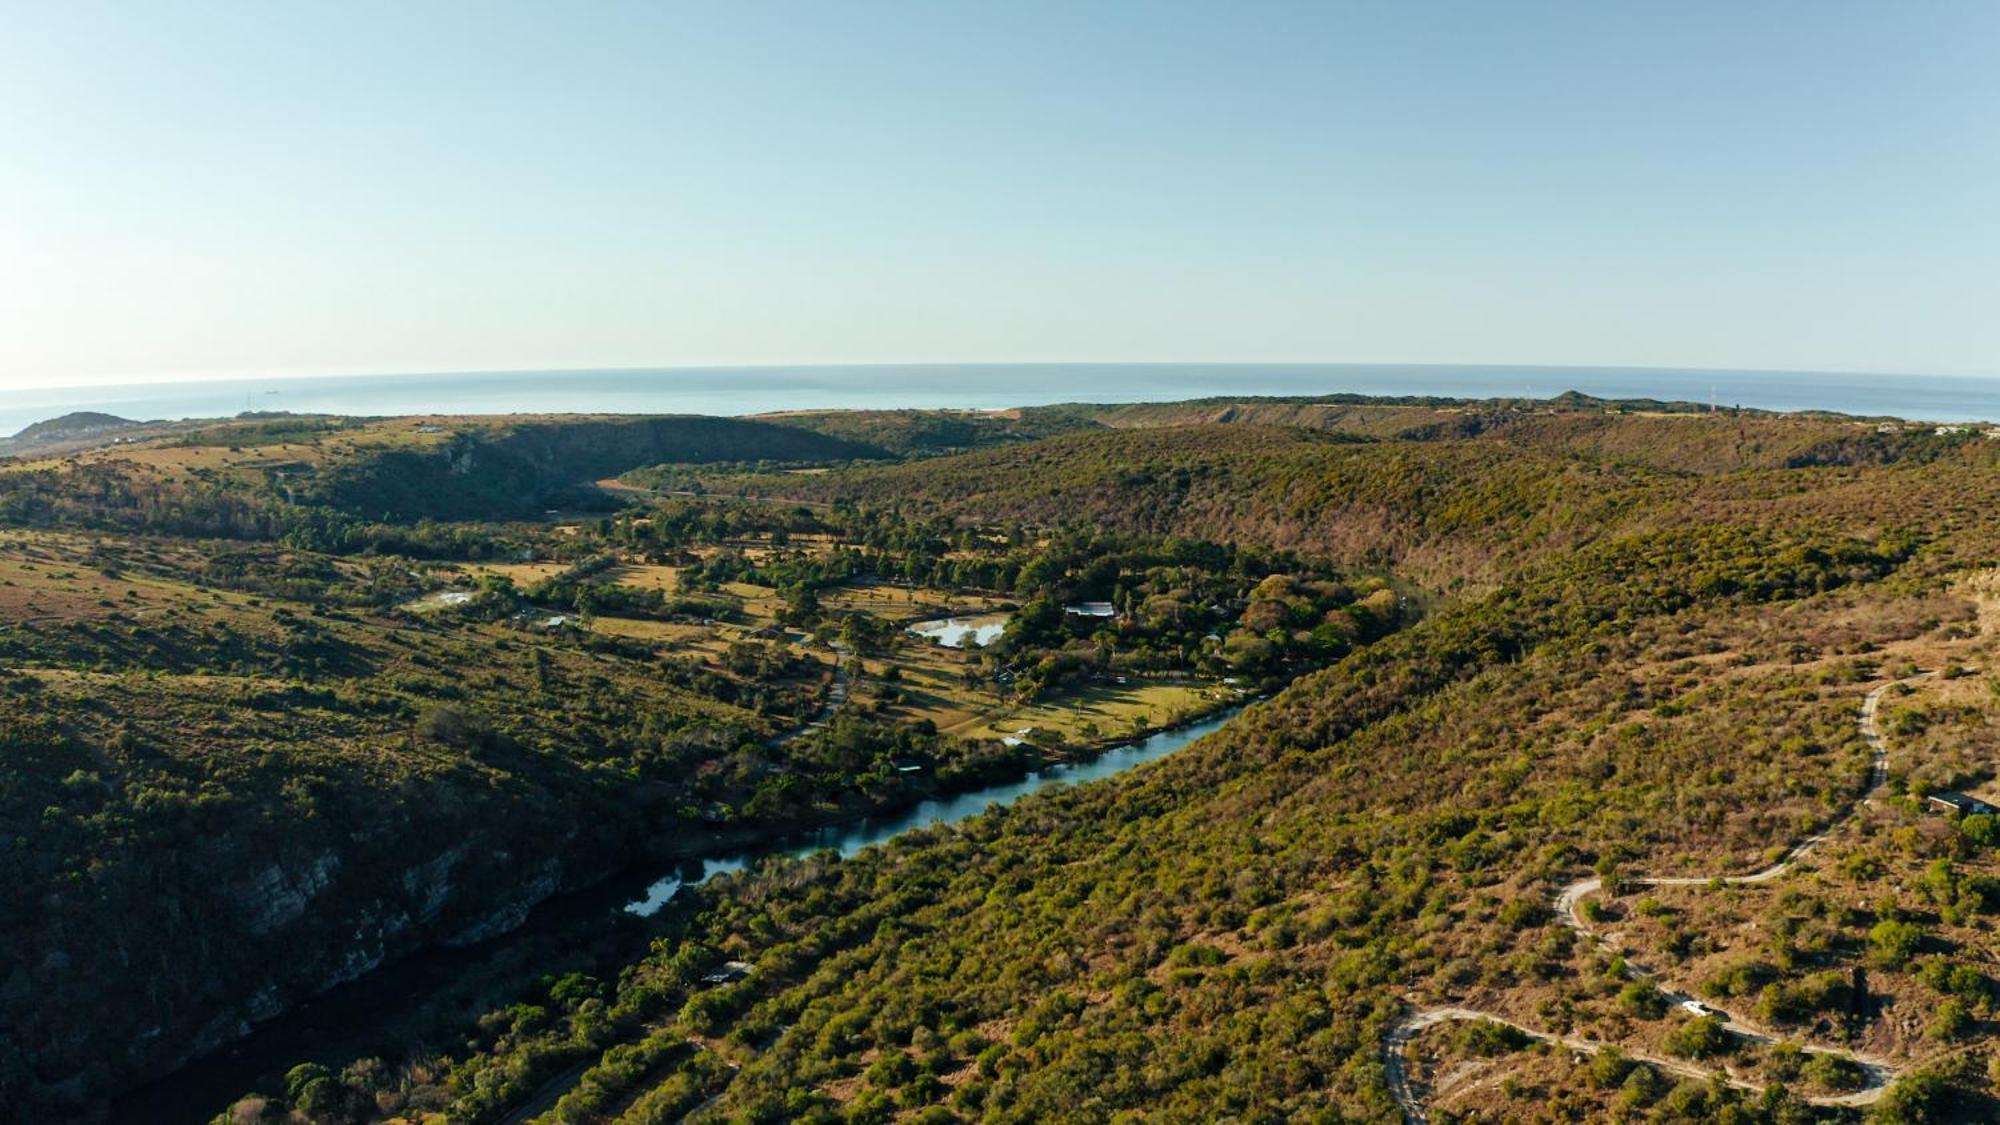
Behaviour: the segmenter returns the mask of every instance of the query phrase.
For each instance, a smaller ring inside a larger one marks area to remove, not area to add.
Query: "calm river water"
[[[955,823],[1051,786],[1082,783],[1108,777],[1174,752],[1225,725],[1237,712],[1233,710],[1114,748],[1093,759],[1048,767],[1017,781],[924,801],[904,811],[831,825],[773,847],[738,854],[703,857],[701,878],[742,870],[756,859],[774,853],[799,857],[830,849],[846,856],[910,830],[940,824]],[[649,886],[646,894],[625,906],[628,912],[648,916],[663,907],[688,880],[678,873],[665,876]]]
[[[921,802],[904,810],[831,825],[759,848],[700,857],[650,881],[620,880],[605,888],[562,897],[536,908],[524,928],[471,948],[426,950],[312,999],[256,1027],[245,1038],[115,1101],[109,1119],[165,1125],[204,1125],[265,1076],[306,1060],[329,1059],[365,1048],[372,1029],[442,991],[456,977],[502,959],[509,944],[579,926],[603,925],[608,914],[656,914],[684,886],[718,874],[741,871],[758,859],[773,855],[802,856],[829,849],[846,856],[912,829],[957,822],[1046,788],[1104,779],[1168,755],[1225,726],[1241,709],[1231,710],[1112,749],[1088,761],[1052,766],[1015,781]]]

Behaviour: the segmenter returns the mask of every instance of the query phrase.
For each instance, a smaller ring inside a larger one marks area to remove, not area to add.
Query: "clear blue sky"
[[[0,2],[0,388],[158,376],[733,363],[1112,360],[1566,363],[2000,373],[2000,3],[1905,2],[1019,3],[138,3]]]

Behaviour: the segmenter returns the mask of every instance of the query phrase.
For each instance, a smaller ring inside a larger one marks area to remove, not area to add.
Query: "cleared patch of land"
[[[475,574],[488,574],[509,579],[517,586],[524,587],[554,576],[566,569],[568,564],[550,561],[538,562],[490,563],[478,564],[469,568]]]
[[[971,738],[994,739],[1025,737],[1031,741],[1089,742],[1133,734],[1143,730],[1175,725],[1241,698],[1233,688],[1217,683],[1197,681],[1171,682],[1132,681],[1096,684],[1031,705],[1010,707],[948,729],[948,733]]]
[[[945,591],[932,588],[879,584],[865,584],[842,587],[821,595],[822,605],[835,612],[859,612],[899,620],[913,620],[931,616],[990,612],[1010,603],[996,596]]]

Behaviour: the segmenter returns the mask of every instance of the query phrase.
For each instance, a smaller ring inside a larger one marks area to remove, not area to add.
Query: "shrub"
[[[1617,998],[1618,1007],[1627,1014],[1644,1019],[1658,1019],[1666,1013],[1668,1005],[1666,998],[1651,981],[1631,981],[1621,989]]]
[[[1532,1040],[1527,1034],[1510,1025],[1491,1020],[1480,1020],[1469,1024],[1463,1036],[1464,1047],[1470,1054],[1488,1057],[1514,1052],[1528,1046]]]
[[[1725,967],[1709,977],[1702,985],[1702,992],[1710,997],[1727,998],[1747,996],[1756,992],[1774,973],[1769,965],[1756,961],[1744,961]]]
[[[1894,920],[1885,920],[1877,924],[1869,931],[1869,960],[1880,968],[1899,969],[1906,965],[1921,946],[1924,935],[1920,928],[1911,923]]]
[[[1870,1114],[1871,1119],[1883,1125],[1922,1125],[1950,1119],[1943,1114],[1950,1092],[1948,1078],[1933,1067],[1907,1072],[1887,1089]]]
[[[1861,1089],[1867,1082],[1866,1072],[1857,1064],[1846,1058],[1832,1054],[1814,1053],[1802,1069],[1806,1080],[1822,1088],[1837,1091],[1849,1091]]]
[[[1634,1109],[1646,1106],[1657,1100],[1662,1092],[1663,1083],[1658,1073],[1651,1066],[1637,1065],[1632,1068],[1623,1084],[1619,1101],[1627,1108]]]
[[[1965,817],[1960,823],[1958,827],[1961,836],[1970,844],[1977,847],[1991,847],[2000,841],[2000,818],[1985,814],[1976,814]]]
[[[1963,1037],[1972,1027],[1975,1021],[1963,1000],[1953,997],[1945,1000],[1939,1005],[1934,1016],[1925,1029],[1925,1037],[1938,1041],[1950,1041]]]
[[[1590,1065],[1590,1082],[1599,1089],[1611,1089],[1619,1086],[1625,1081],[1635,1064],[1615,1047],[1605,1047],[1596,1054]]]
[[[1779,1081],[1792,1081],[1799,1077],[1807,1060],[1805,1052],[1798,1045],[1790,1043],[1777,1043],[1770,1048],[1765,1057],[1765,1069],[1770,1076]]]
[[[1550,909],[1541,899],[1533,897],[1524,897],[1511,900],[1501,910],[1499,916],[1501,922],[1516,929],[1524,929],[1543,924],[1550,918]]]
[[[451,705],[435,704],[424,709],[417,719],[415,730],[420,738],[459,748],[488,745],[492,737],[491,727],[484,719]]]
[[[1774,982],[1765,986],[1760,992],[1757,1006],[1760,1017],[1768,1021],[1783,1022],[1800,1022],[1819,1012],[1844,1008],[1851,998],[1851,988],[1845,977],[1837,971],[1828,971],[1813,974],[1795,982]]]
[[[1701,1016],[1689,1020],[1673,1030],[1665,1039],[1665,1047],[1671,1053],[1684,1058],[1701,1059],[1727,1052],[1731,1046],[1731,1038],[1719,1016]]]

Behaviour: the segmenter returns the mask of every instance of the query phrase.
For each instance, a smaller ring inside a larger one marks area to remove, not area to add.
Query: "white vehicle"
[[[1680,1006],[1694,1016],[1700,1017],[1718,1014],[1714,1010],[1694,999],[1688,999],[1681,1002]]]

